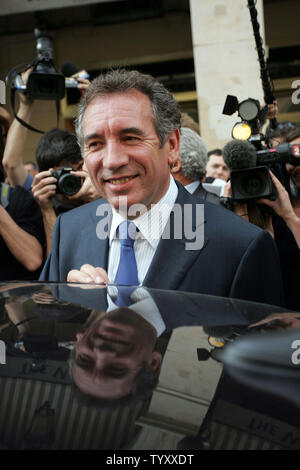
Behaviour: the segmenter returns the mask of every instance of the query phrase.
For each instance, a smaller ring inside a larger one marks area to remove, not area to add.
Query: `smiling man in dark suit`
[[[41,280],[93,283],[112,282],[123,284],[138,284],[155,288],[181,290],[249,300],[279,305],[283,304],[280,266],[275,246],[269,234],[245,221],[226,210],[208,203],[202,205],[179,184],[175,183],[170,174],[170,167],[178,157],[180,145],[180,111],[174,97],[157,81],[150,76],[134,71],[117,70],[98,77],[94,80],[81,100],[78,111],[77,124],[77,134],[83,149],[85,164],[95,186],[103,196],[104,200],[95,201],[59,217],[54,232],[52,244],[53,248],[42,273]],[[126,225],[126,234],[122,235],[124,220],[133,221],[136,232],[133,236],[132,226]],[[125,249],[121,242],[126,237]],[[130,247],[128,241],[135,238]]]

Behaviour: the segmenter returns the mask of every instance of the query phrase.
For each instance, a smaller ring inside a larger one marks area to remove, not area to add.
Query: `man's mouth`
[[[106,179],[105,182],[108,183],[115,185],[117,185],[124,184],[128,182],[136,177],[136,175],[132,176],[124,177],[117,178],[114,178]]]

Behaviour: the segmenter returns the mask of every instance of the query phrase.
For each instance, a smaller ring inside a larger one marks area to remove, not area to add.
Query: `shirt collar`
[[[151,209],[135,219],[133,221],[139,230],[136,239],[143,238],[147,240],[154,249],[156,247],[158,242],[162,235],[178,194],[178,189],[172,176],[170,174],[170,182],[168,190],[158,203],[154,204]],[[119,225],[125,219],[112,207],[112,220],[110,234],[110,244],[117,236],[116,232]]]
[[[200,180],[197,180],[185,186],[185,189],[191,193],[192,194],[194,193],[200,184]]]

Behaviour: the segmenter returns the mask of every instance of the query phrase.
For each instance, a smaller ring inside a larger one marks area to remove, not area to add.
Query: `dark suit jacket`
[[[281,273],[277,250],[272,238],[267,232],[247,222],[229,211],[210,203],[204,202],[204,246],[199,250],[186,250],[186,243],[191,242],[183,235],[180,239],[173,236],[174,229],[172,213],[170,219],[170,239],[161,239],[143,284],[151,288],[177,290],[227,297],[231,297],[277,305],[284,305]],[[53,234],[52,250],[39,280],[66,281],[68,272],[72,269],[80,269],[81,265],[86,263],[96,266],[100,266],[107,270],[109,245],[108,237],[104,240],[97,238],[96,227],[108,214],[103,215],[102,204],[109,205],[103,200],[98,200],[70,211],[58,218]],[[192,209],[189,222],[195,230],[201,229],[202,221],[197,220],[195,213],[199,199],[189,194],[182,186],[178,184],[179,190],[177,202],[183,208],[185,204]]]
[[[217,195],[208,191],[204,189],[201,183],[200,184],[192,195],[197,196],[201,199],[207,202],[209,202],[221,206],[220,199]]]

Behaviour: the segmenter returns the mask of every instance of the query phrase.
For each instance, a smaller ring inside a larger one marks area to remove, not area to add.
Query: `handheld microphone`
[[[257,158],[256,149],[252,144],[247,141],[241,140],[232,140],[225,145],[223,151],[223,157],[225,162],[230,170],[240,170],[246,168],[251,168],[256,166]]]
[[[70,62],[66,62],[62,65],[61,69],[62,73],[66,78],[65,79],[65,84],[66,88],[77,88],[78,84],[78,78],[83,78],[81,79],[89,78],[89,74],[84,70],[78,71],[77,67],[74,63]]]

